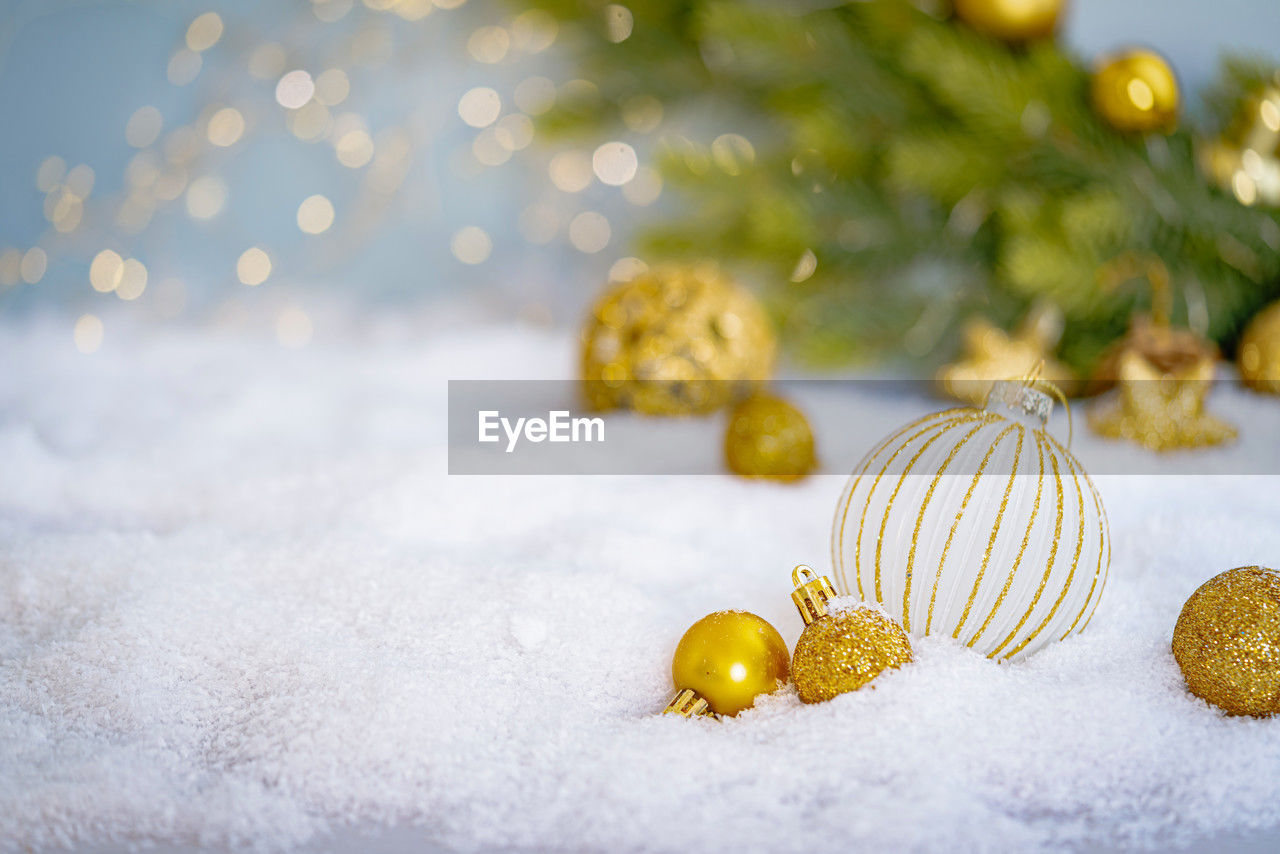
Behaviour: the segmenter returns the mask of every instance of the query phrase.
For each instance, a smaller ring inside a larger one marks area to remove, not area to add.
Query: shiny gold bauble
[[[1103,63],[1093,75],[1091,91],[1094,108],[1103,119],[1115,129],[1126,132],[1170,132],[1176,127],[1180,100],[1178,85],[1173,71],[1163,57],[1151,50],[1135,49],[1112,58]]]
[[[672,675],[677,691],[692,691],[705,700],[715,714],[732,716],[751,706],[758,695],[775,691],[788,680],[789,656],[785,642],[776,629],[761,617],[745,611],[722,611],[710,614],[693,624],[680,640],[672,660]]]
[[[879,611],[863,607],[832,611],[810,623],[801,634],[792,656],[792,678],[804,703],[820,702],[862,687],[888,668],[896,668],[913,660],[909,638],[899,625]]]
[[[1064,5],[1064,0],[954,0],[953,6],[956,16],[977,31],[1006,41],[1017,42],[1046,37],[1053,34]]]
[[[1280,395],[1280,302],[1276,302],[1261,311],[1250,321],[1238,345],[1237,362],[1242,379],[1246,385],[1257,390]]]
[[[788,401],[769,394],[757,393],[742,400],[731,411],[724,441],[725,458],[730,471],[742,476],[790,481],[805,477],[815,466],[814,437],[805,415]]]
[[[1183,607],[1173,632],[1172,649],[1190,692],[1232,715],[1265,716],[1280,712],[1280,571],[1254,566],[1233,569],[1215,576],[1194,592]]]
[[[722,407],[741,393],[745,385],[770,378],[776,352],[776,339],[768,317],[758,299],[708,264],[659,267],[607,291],[594,306],[583,330],[581,373],[587,404],[598,411],[626,407],[646,414],[673,415],[706,412]]]

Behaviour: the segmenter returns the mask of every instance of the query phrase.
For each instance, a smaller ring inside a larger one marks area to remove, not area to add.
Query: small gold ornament
[[[1009,42],[1020,42],[1051,36],[1055,30],[1064,4],[1063,0],[954,0],[953,7],[957,17],[972,28],[987,35]]]
[[[733,716],[752,705],[758,695],[775,691],[787,681],[789,667],[789,656],[785,642],[775,628],[762,618],[749,612],[732,610],[712,613],[694,623],[681,638],[673,657],[672,674],[677,693],[664,711],[687,717],[710,713]]]
[[[792,575],[794,589],[792,596],[805,624],[792,656],[792,678],[804,703],[821,702],[862,687],[886,669],[899,667],[913,660],[910,642],[902,627],[881,612],[866,606],[832,611],[829,601],[837,595],[827,576],[818,576],[808,566],[797,566]]]
[[[1250,321],[1239,343],[1237,351],[1237,362],[1242,379],[1246,385],[1259,391],[1280,394],[1280,302],[1276,302],[1262,310]]]
[[[1175,626],[1172,641],[1173,654],[1192,693],[1232,715],[1266,716],[1280,712],[1280,571],[1254,566],[1232,569],[1215,576],[1194,592],[1184,605]]]
[[[1091,86],[1092,100],[1095,110],[1112,127],[1123,132],[1172,132],[1176,127],[1180,100],[1177,80],[1171,68],[1164,58],[1150,50],[1134,49],[1105,60],[1094,73]]]
[[[1280,205],[1280,86],[1270,85],[1251,98],[1221,139],[1201,147],[1200,158],[1203,168],[1218,185],[1235,196],[1243,205],[1263,204],[1273,206]]]
[[[1039,376],[1071,394],[1076,379],[1071,370],[1053,359],[1051,354],[1062,333],[1062,315],[1056,308],[1045,303],[1033,308],[1023,319],[1016,332],[1011,336],[984,318],[974,317],[966,325],[963,335],[963,352],[959,360],[942,368],[937,375],[937,381],[946,395],[975,406],[983,405],[995,381],[1026,375],[1042,363]]]
[[[731,411],[724,439],[725,460],[730,470],[741,476],[773,479],[783,481],[794,481],[807,475],[815,465],[814,438],[806,417],[800,410],[785,400],[767,393],[756,393],[742,400]]]
[[[606,292],[593,307],[582,334],[581,374],[588,405],[600,411],[626,407],[646,414],[671,415],[708,412],[724,406],[752,382],[769,379],[777,347],[774,332],[763,308],[752,294],[723,275],[713,264],[658,267]]]

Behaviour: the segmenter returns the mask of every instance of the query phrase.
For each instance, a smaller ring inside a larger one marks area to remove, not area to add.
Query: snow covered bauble
[[[948,409],[915,421],[879,443],[855,469],[837,505],[832,536],[833,562],[839,592],[879,603],[911,636],[946,635],[996,660],[1019,660],[1086,627],[1104,588],[1109,565],[1109,531],[1100,495],[1079,462],[1046,428],[1054,398],[1027,383],[995,383],[984,408]]]

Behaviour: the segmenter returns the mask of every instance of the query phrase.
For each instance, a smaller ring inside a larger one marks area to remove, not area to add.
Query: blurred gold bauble
[[[1252,319],[1246,328],[1238,346],[1237,361],[1241,376],[1245,384],[1257,390],[1280,395],[1280,301],[1265,308]]]
[[[1025,376],[1043,362],[1039,377],[1058,386],[1067,396],[1075,391],[1075,376],[1069,368],[1053,359],[1052,353],[1061,335],[1063,319],[1060,311],[1045,303],[1031,309],[1011,335],[984,318],[975,316],[967,322],[963,331],[963,348],[959,359],[939,370],[936,379],[945,394],[978,407],[984,405],[994,382]]]
[[[792,677],[801,700],[806,703],[821,702],[862,687],[886,669],[899,667],[913,660],[909,638],[898,624],[881,612],[867,607],[833,610],[828,603],[837,594],[826,576],[817,576],[808,566],[798,566],[792,574],[796,587],[792,595],[806,625],[796,645],[792,659]]]
[[[1194,592],[1182,608],[1172,638],[1172,651],[1192,693],[1232,715],[1265,716],[1280,712],[1280,574],[1276,570],[1257,566],[1232,569],[1211,579]]]
[[[758,695],[775,691],[788,680],[789,658],[785,642],[773,626],[760,617],[746,611],[722,611],[710,614],[693,624],[680,640],[672,660],[672,675],[678,693],[665,711],[686,716],[712,711],[716,714],[732,716],[751,706]]]
[[[1176,127],[1180,100],[1178,85],[1174,73],[1162,56],[1150,50],[1135,49],[1109,59],[1095,71],[1092,81],[1092,99],[1095,110],[1112,128],[1127,132],[1171,131]]]
[[[956,16],[977,31],[1007,41],[1017,42],[1050,36],[1054,32],[1065,0],[954,0],[953,6]]]
[[[1280,205],[1280,87],[1273,85],[1267,87],[1248,101],[1222,138],[1200,147],[1200,158],[1203,168],[1218,185],[1235,196],[1243,204]]]
[[[785,400],[769,394],[757,393],[742,400],[731,410],[724,440],[725,459],[729,469],[737,475],[788,481],[796,480],[808,474],[815,465],[814,438],[808,421],[801,411]]]
[[[754,296],[719,272],[712,264],[661,267],[611,289],[594,305],[582,334],[582,377],[588,405],[597,410],[628,408],[647,414],[668,415],[708,412],[728,404],[748,382],[769,379],[776,351],[776,337],[764,310]]]

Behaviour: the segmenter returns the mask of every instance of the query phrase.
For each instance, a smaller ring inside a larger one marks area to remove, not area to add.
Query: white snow
[[[802,561],[826,572],[830,518],[844,478],[820,475],[794,487],[712,477],[447,477],[445,447],[445,378],[569,375],[573,360],[570,336],[499,327],[375,327],[318,337],[303,351],[282,350],[264,334],[110,324],[104,349],[89,357],[75,353],[65,321],[23,321],[0,327],[0,839],[9,849],[107,841],[242,844],[279,850],[349,827],[421,825],[426,839],[465,850],[507,848],[629,851],[1007,849],[1108,844],[1162,846],[1221,833],[1280,827],[1280,720],[1227,719],[1186,693],[1168,643],[1181,602],[1205,579],[1237,564],[1280,563],[1280,495],[1275,477],[1099,477],[1115,540],[1110,585],[1087,632],[1015,666],[1000,666],[940,641],[918,643],[916,663],[826,704],[804,707],[789,688],[733,720],[683,720],[655,715],[670,697],[669,656],[687,625],[714,609],[755,610],[794,643],[802,625],[789,597],[791,568]],[[1280,411],[1280,402],[1225,389],[1214,401],[1221,414]],[[714,470],[721,422],[710,418],[693,429]],[[924,413],[908,403],[884,410],[889,424]],[[839,426],[818,424],[819,443]]]

